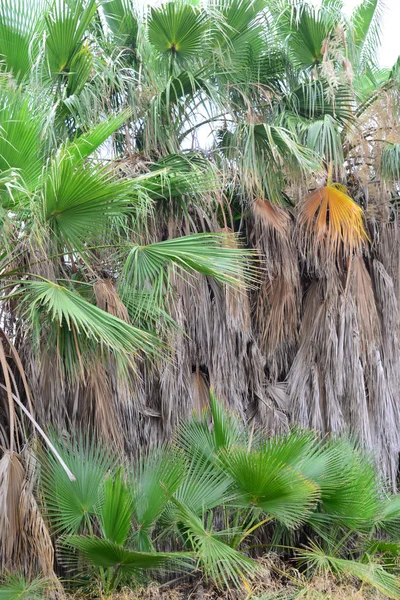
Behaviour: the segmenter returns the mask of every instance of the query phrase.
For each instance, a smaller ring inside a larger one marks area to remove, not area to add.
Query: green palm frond
[[[350,29],[349,36],[354,45],[359,58],[360,66],[371,65],[376,59],[376,52],[380,45],[381,33],[381,21],[383,13],[384,3],[380,0],[363,0],[354,10],[351,17],[352,28]]]
[[[20,90],[8,85],[0,84],[0,170],[4,172],[10,170],[17,172],[28,193],[33,191],[37,185],[43,166],[43,143],[41,137],[43,125],[43,115],[39,109],[31,105],[29,98]],[[12,205],[9,197],[4,197],[5,203]]]
[[[132,109],[125,109],[118,114],[110,117],[72,140],[65,145],[65,149],[68,154],[68,156],[72,158],[75,165],[82,165],[85,159],[92,155],[109,137],[119,129],[132,114]]]
[[[141,329],[148,329],[151,331],[157,331],[164,326],[168,329],[176,329],[178,326],[169,313],[160,306],[153,294],[145,290],[138,290],[130,288],[125,284],[118,287],[118,292],[120,297],[125,305],[132,323],[137,327]]]
[[[71,66],[71,61],[81,47],[82,39],[95,13],[97,8],[95,0],[85,0],[81,2],[74,0],[67,2],[63,0],[53,0],[52,4],[46,17],[46,30],[47,34],[46,43],[46,58],[50,72],[54,75],[69,71]]]
[[[84,44],[78,52],[73,57],[71,61],[70,70],[68,74],[67,96],[71,96],[74,94],[79,95],[87,82],[92,71],[93,65],[93,56],[88,44]]]
[[[43,184],[44,218],[53,234],[61,243],[71,250],[76,250],[83,253],[88,242],[92,246],[103,235],[103,241],[106,228],[110,223],[111,218],[119,217],[130,211],[127,195],[130,184],[127,180],[119,180],[107,169],[101,166],[89,165],[76,166],[76,149],[71,161],[68,151],[59,153],[55,158],[45,176]]]
[[[382,179],[388,183],[400,181],[400,144],[388,144],[383,147],[381,158],[381,164],[380,166]]]
[[[394,495],[381,501],[378,506],[374,524],[377,529],[381,529],[388,533],[391,537],[393,539],[397,541],[400,540],[400,495]]]
[[[133,11],[132,3],[127,0],[100,0],[100,2],[107,24],[113,35],[119,44],[132,49],[136,48],[136,43],[138,31],[138,23],[135,15]]]
[[[232,491],[232,482],[230,478],[214,464],[212,464],[201,455],[194,456],[188,458],[187,468],[184,479],[174,494],[174,498],[183,504],[195,514],[200,517],[207,512],[219,506],[226,505],[234,499],[234,494]],[[176,518],[176,513],[172,502],[162,517],[163,522],[173,523]]]
[[[330,442],[325,448],[326,456],[328,460],[329,469],[328,474],[329,486],[322,495],[321,502],[322,521],[330,522],[335,521],[350,529],[361,530],[369,529],[373,522],[379,506],[378,481],[371,458],[358,449],[356,445],[345,439],[338,439]],[[320,518],[318,512],[309,519],[318,523]]]
[[[293,62],[297,67],[305,69],[310,69],[321,64],[323,57],[322,50],[324,41],[338,24],[340,16],[336,10],[332,10],[333,6],[319,9],[307,3],[300,2],[288,7],[283,13],[280,22],[280,26],[287,37],[287,41]]]
[[[159,340],[151,334],[136,328],[131,325],[91,304],[78,293],[66,287],[50,281],[43,280],[39,281],[27,281],[23,283],[24,296],[23,301],[24,313],[33,328],[34,335],[39,338],[44,324],[53,324],[57,337],[52,342],[58,344],[59,352],[63,350],[62,335],[68,335],[78,349],[78,355],[85,356],[85,343],[89,340],[93,340],[103,348],[115,352],[122,364],[132,361],[135,354],[140,351],[158,353],[160,346]],[[62,357],[68,360],[68,356]]]
[[[248,31],[249,27],[265,8],[266,4],[265,0],[228,0],[224,1],[218,1],[215,3],[216,7],[222,14],[226,22],[226,34],[231,42],[235,45],[237,38],[242,34]]]
[[[52,582],[45,578],[37,577],[29,581],[23,575],[13,574],[5,575],[5,576],[0,584],[0,600],[42,600],[52,587],[54,587]]]
[[[329,115],[325,115],[322,119],[314,120],[304,131],[307,146],[319,156],[324,158],[326,164],[333,164],[338,167],[342,166],[344,162],[343,145],[339,124],[334,118]]]
[[[180,1],[176,2],[168,2],[159,8],[152,8],[150,14],[148,25],[148,31],[149,39],[152,44],[163,56],[167,56],[174,60],[183,61],[196,57],[205,50],[206,13],[196,7],[191,6]]]
[[[321,7],[324,8],[338,10],[338,11],[343,9],[343,6],[344,0],[322,0],[321,3]]]
[[[216,2],[216,8],[219,12],[221,19],[215,19],[216,15],[211,15],[216,26],[213,34],[214,42],[220,50],[219,60],[224,69],[229,69],[230,77],[235,76],[235,70],[239,71],[238,75],[240,76],[240,69],[245,69],[251,67],[260,55],[265,46],[265,38],[263,34],[266,26],[261,19],[265,5],[265,0],[229,0],[225,2]]]
[[[242,287],[244,282],[254,282],[254,277],[251,266],[248,261],[253,253],[243,248],[235,247],[232,243],[236,238],[228,234],[218,234],[206,233],[189,235],[144,246],[135,246],[128,255],[122,274],[123,282],[135,289],[141,289],[150,286],[154,295],[162,306],[162,299],[170,286],[170,271],[167,265],[176,265],[181,271],[192,274],[198,273],[214,278],[217,282],[235,287]]]
[[[344,438],[330,441],[319,439],[317,435],[313,432],[294,430],[284,436],[278,436],[267,441],[266,446],[270,458],[279,463],[293,468],[315,484],[319,490],[319,510],[310,514],[309,521],[316,524],[326,523],[329,528],[335,522],[351,529],[368,529],[374,520],[376,512],[380,506],[378,492],[377,478],[369,456],[363,453],[354,443]]]
[[[225,409],[212,392],[210,392],[210,410],[205,410],[200,417],[194,416],[192,418],[182,422],[177,433],[177,443],[179,447],[183,449],[188,458],[196,457],[199,460],[215,466],[217,453],[221,449],[235,447],[247,447],[248,443],[248,437],[246,429],[243,423],[240,423],[239,418],[230,411]],[[210,421],[212,418],[212,428],[210,428]]]
[[[124,546],[126,542],[132,526],[133,509],[132,494],[123,478],[122,470],[119,468],[114,477],[108,477],[104,484],[104,495],[99,512],[99,517],[103,535],[106,539],[116,544]]]
[[[178,445],[190,456],[201,456],[209,461],[213,460],[216,448],[216,444],[213,432],[209,427],[209,411],[208,413],[203,414],[201,419],[194,417],[192,419],[182,422],[178,430],[177,437]]]
[[[247,175],[242,178],[250,193],[264,196],[273,202],[282,203],[282,191],[285,186],[284,165],[291,177],[309,172],[311,170],[320,171],[320,165],[318,157],[308,148],[299,142],[294,133],[288,129],[279,125],[271,125],[267,123],[257,124],[239,123],[233,132],[225,131],[221,137],[220,148],[228,160],[239,161],[242,172]],[[240,152],[238,157],[238,148]]]
[[[35,0],[35,2],[27,2],[23,0],[1,0],[0,5],[0,60],[4,62],[7,71],[12,73],[14,77],[20,80],[29,75],[33,64],[37,59],[43,35],[45,23],[44,19],[47,5],[46,0]]]
[[[354,117],[353,113],[355,106],[352,90],[346,85],[339,85],[335,91],[334,102],[327,100],[327,85],[322,81],[317,80],[304,82],[292,91],[287,98],[288,107],[298,115],[307,119],[312,120],[328,115],[333,118],[342,125],[349,125],[354,121]]]
[[[52,453],[48,452],[40,454],[41,469],[40,474],[41,491],[44,497],[46,512],[55,533],[59,534],[83,532],[90,524],[90,520],[96,515],[99,502],[103,493],[103,485],[108,473],[114,471],[116,459],[110,451],[105,450],[103,446],[85,437],[81,434],[64,441],[53,435],[53,441],[59,453],[75,477],[75,481],[71,481],[62,466]]]
[[[289,465],[282,464],[266,446],[258,451],[249,451],[245,448],[236,448],[223,452],[220,456],[222,466],[232,478],[241,497],[236,503],[241,502],[244,506],[248,505],[261,508],[263,512],[271,516],[281,523],[288,527],[294,527],[299,525],[307,519],[314,507],[319,496],[319,491],[317,486]]]
[[[168,111],[181,100],[187,97],[194,97],[199,90],[207,93],[210,87],[211,89],[210,83],[205,80],[203,71],[197,72],[192,72],[187,70],[183,70],[178,74],[170,77],[165,83],[164,89],[162,89],[160,93],[153,101],[153,110],[162,108],[167,111]]]
[[[170,154],[169,156],[151,165],[151,171],[137,177],[131,181],[131,192],[133,196],[144,194],[154,200],[174,200],[174,205],[180,201],[183,206],[188,204],[188,198],[201,198],[202,194],[218,189],[219,182],[217,174],[211,166],[195,156],[188,157],[184,155]]]
[[[225,448],[230,448],[236,444],[242,438],[243,440],[243,431],[240,426],[238,418],[234,416],[224,409],[221,403],[217,399],[213,392],[210,392],[210,406],[213,423],[213,436],[215,443],[215,452]]]
[[[368,540],[365,546],[365,553],[370,557],[376,557],[378,556],[384,567],[390,571],[396,566],[396,560],[400,555],[400,545],[398,542],[388,541],[377,539]]]
[[[204,527],[202,520],[198,517],[184,504],[173,497],[172,501],[176,508],[176,518],[184,528],[184,536],[194,552],[198,562],[206,577],[220,586],[226,585],[228,587],[232,585],[239,586],[244,583],[248,585],[246,579],[253,576],[258,569],[257,563],[228,545],[221,538],[224,532],[214,533]]]
[[[353,87],[358,104],[357,111],[357,116],[361,116],[377,99],[382,91],[395,79],[396,75],[387,68],[375,68],[373,69],[367,64],[360,73],[356,73]]]
[[[187,553],[140,552],[128,550],[122,546],[108,540],[93,536],[70,536],[65,540],[68,545],[78,550],[95,566],[107,568],[117,568],[120,573],[132,575],[143,570],[149,570],[154,571],[158,569],[164,570],[169,565],[177,564],[181,568],[190,566],[189,559],[191,554]]]
[[[171,497],[182,484],[184,480],[186,467],[183,458],[176,453],[171,451],[166,448],[162,448],[153,452],[148,456],[141,459],[136,466],[133,477],[134,511],[135,520],[140,525],[140,533],[146,532],[157,520],[165,508]],[[142,542],[147,540],[142,535]],[[140,537],[138,541],[140,544]]]

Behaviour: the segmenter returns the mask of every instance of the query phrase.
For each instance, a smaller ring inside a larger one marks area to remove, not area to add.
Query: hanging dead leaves
[[[342,257],[347,257],[361,253],[368,239],[364,224],[363,209],[348,195],[345,187],[337,183],[329,183],[325,186],[317,189],[307,196],[300,205],[298,215],[298,231],[302,249],[306,255],[312,254],[320,259],[324,263],[331,259],[338,260]]]

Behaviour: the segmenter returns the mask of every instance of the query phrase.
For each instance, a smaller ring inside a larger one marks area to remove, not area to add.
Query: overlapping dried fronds
[[[287,371],[293,357],[293,350],[297,340],[300,310],[301,306],[300,287],[300,277],[296,251],[293,241],[293,226],[289,213],[282,208],[258,197],[252,206],[255,223],[254,233],[255,243],[260,252],[262,271],[265,278],[257,298],[255,317],[257,331],[262,349],[267,358],[267,364],[272,378],[277,378]]]
[[[25,449],[24,458],[6,449],[0,461],[0,528],[2,542],[1,546],[0,563],[2,569],[17,570],[30,577],[42,574],[57,581],[54,572],[54,553],[53,544],[46,524],[37,503],[34,493],[34,488],[36,483],[35,462],[30,450]]]

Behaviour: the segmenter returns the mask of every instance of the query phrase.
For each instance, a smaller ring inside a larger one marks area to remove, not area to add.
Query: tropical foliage
[[[334,572],[340,576],[349,575],[377,588],[389,597],[400,598],[398,574],[400,499],[387,492],[369,457],[353,442],[345,438],[325,439],[314,432],[295,430],[288,434],[267,438],[263,431],[242,422],[239,417],[228,412],[211,395],[210,410],[182,424],[173,442],[160,446],[137,460],[121,465],[120,459],[101,442],[96,442],[81,434],[64,439],[54,435],[54,443],[76,479],[72,482],[51,451],[40,452],[40,493],[43,504],[41,508],[55,537],[57,558],[65,570],[65,585],[89,593],[107,595],[121,586],[144,582],[159,572],[185,573],[193,579],[202,577],[218,586],[245,587],[249,593],[261,565],[256,560],[261,548],[271,548],[293,558],[309,572]],[[22,578],[13,576],[0,590],[27,590],[28,594],[53,583],[39,580],[27,585]]]
[[[381,7],[380,0],[361,0],[350,18],[345,17],[341,0],[323,0],[321,9],[306,0],[178,0],[143,9],[125,0],[0,0],[0,270],[1,312],[0,507],[1,565],[52,578],[55,555],[51,535],[69,536],[76,555],[88,560],[92,541],[100,557],[109,541],[128,570],[136,570],[136,552],[152,553],[153,536],[167,500],[181,555],[172,557],[168,544],[158,559],[142,556],[142,565],[180,568],[194,559],[206,575],[218,582],[239,579],[253,568],[233,542],[253,526],[233,535],[233,521],[245,511],[249,519],[274,519],[277,539],[310,518],[324,541],[330,494],[322,501],[324,485],[299,467],[308,463],[303,455],[286,469],[279,468],[279,450],[270,444],[247,453],[239,429],[217,433],[214,441],[202,430],[203,443],[195,454],[200,464],[189,466],[184,443],[180,453],[173,452],[173,472],[196,479],[199,465],[222,478],[218,485],[234,494],[237,514],[209,541],[208,522],[174,489],[157,489],[160,505],[155,513],[126,504],[128,471],[115,474],[113,453],[130,459],[170,439],[182,419],[209,406],[209,387],[244,420],[253,419],[272,435],[288,435],[288,445],[297,437],[289,432],[292,424],[335,435],[344,431],[373,453],[385,481],[396,491],[400,444],[399,259],[398,209],[399,175],[399,68],[377,68]],[[49,514],[43,515],[38,504],[53,487],[44,467],[43,489],[34,494],[38,436],[52,446],[53,468],[61,464],[70,482],[84,466],[70,465],[72,453],[45,436],[50,426],[67,438],[75,430],[87,431],[90,440],[76,440],[76,457],[86,451],[98,470],[87,474],[89,485],[80,489],[83,513],[67,512],[51,534],[46,526],[58,510],[56,499],[44,498]],[[350,557],[351,541],[343,555],[322,556],[313,547],[314,565],[339,570]],[[109,538],[107,520],[120,500],[126,519]],[[112,564],[93,565],[104,574],[104,586],[119,584],[125,569],[111,573]],[[363,531],[355,491],[347,508],[349,523]],[[218,569],[225,546],[230,547],[230,572]],[[298,498],[279,499],[292,477]],[[374,515],[377,490],[371,493],[367,522]],[[140,528],[127,531],[128,518],[144,520]],[[111,504],[100,509],[98,485]],[[344,445],[334,445],[334,457],[348,453]],[[162,474],[162,459],[153,457],[155,473]],[[360,570],[381,574],[381,565],[368,569],[363,561]],[[233,499],[215,499],[215,506],[231,506]],[[308,453],[319,452],[299,434]],[[275,481],[277,497],[268,496],[270,481]],[[358,476],[375,482],[368,467]],[[108,441],[98,456],[97,437]],[[185,444],[195,443],[188,428]],[[191,501],[201,507],[203,499],[194,496]],[[114,473],[106,486],[105,473]]]

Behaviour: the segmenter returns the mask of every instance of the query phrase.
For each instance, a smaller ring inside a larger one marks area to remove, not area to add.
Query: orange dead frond
[[[363,210],[347,194],[344,187],[333,184],[318,189],[310,194],[302,204],[299,214],[299,225],[307,239],[307,244],[310,244],[315,252],[325,251],[327,255],[337,255],[341,247],[345,255],[349,255],[356,251],[360,251],[368,238],[363,222]]]

